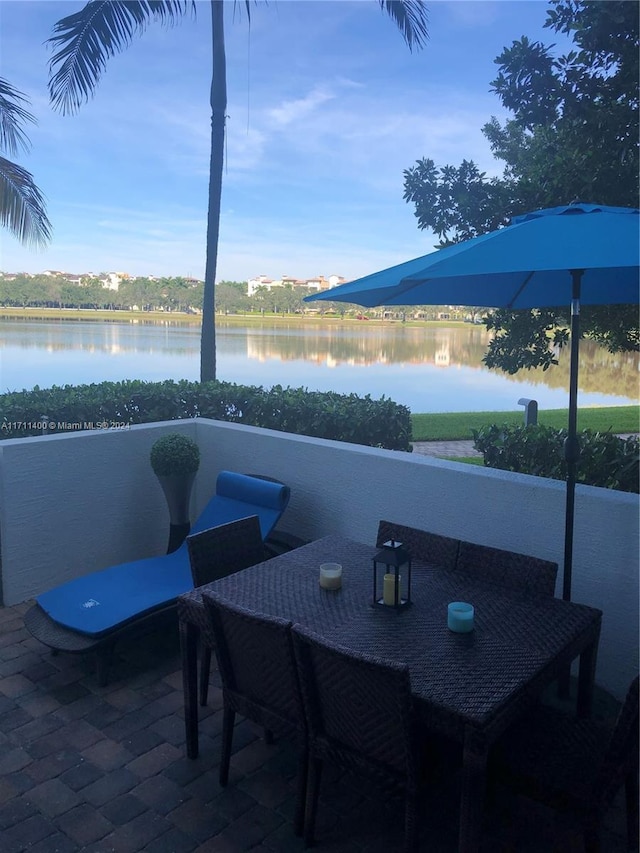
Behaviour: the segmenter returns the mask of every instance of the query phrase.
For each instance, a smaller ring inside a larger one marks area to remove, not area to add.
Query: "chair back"
[[[258,517],[256,515],[219,525],[187,537],[187,544],[194,587],[198,587],[266,560],[268,556],[263,541]]]
[[[212,624],[217,658],[225,698],[234,710],[268,729],[303,728],[303,718],[296,667],[291,637],[291,623],[281,618],[256,613],[226,599],[217,592],[204,590],[203,600]]]
[[[599,795],[603,803],[607,805],[613,800],[621,785],[629,773],[638,773],[639,753],[639,679],[637,675],[631,683],[624,702],[617,718],[606,753],[595,784],[594,789]]]
[[[343,649],[299,625],[294,625],[292,633],[311,751],[349,769],[359,770],[382,781],[390,781],[406,790],[417,786],[417,770],[419,759],[416,722],[412,700],[408,666]]]
[[[451,569],[455,567],[458,553],[459,540],[389,521],[381,520],[379,524],[376,542],[376,547],[381,548],[384,542],[395,540],[403,544],[411,556],[412,560],[432,564]]]
[[[290,497],[290,488],[279,481],[256,475],[249,475],[228,471],[220,471],[216,481],[216,493],[209,501],[192,526],[192,532],[197,533],[223,523],[256,514],[259,520],[263,539],[267,538],[278,522],[288,504]]]
[[[472,575],[483,581],[498,584],[503,587],[528,594],[539,594],[554,597],[558,564],[531,556],[469,542],[461,540],[455,570]]]

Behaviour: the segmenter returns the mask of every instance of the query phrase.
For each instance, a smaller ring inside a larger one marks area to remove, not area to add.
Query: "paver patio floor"
[[[185,756],[181,666],[176,626],[117,647],[108,686],[97,686],[92,658],[53,654],[28,634],[21,620],[27,604],[0,609],[0,850],[4,853],[71,853],[75,851],[151,853],[270,851],[299,851],[305,848],[291,832],[296,764],[294,752],[285,741],[267,745],[253,726],[243,720],[236,728],[229,787],[219,788],[217,774],[221,721],[221,694],[214,671],[207,709],[201,709],[200,756],[195,762]],[[403,805],[327,768],[319,812],[316,849],[325,853],[393,853],[401,850]],[[488,814],[483,853],[580,850],[571,824],[555,826],[548,810],[501,793]],[[455,775],[435,786],[425,801],[420,848],[435,853],[452,853],[456,850],[458,781]],[[621,853],[624,849],[624,812],[619,804],[608,815],[604,853]]]

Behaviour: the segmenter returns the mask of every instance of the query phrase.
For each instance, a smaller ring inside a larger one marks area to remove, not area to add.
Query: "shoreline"
[[[91,309],[20,308],[0,306],[0,319],[10,320],[15,319],[45,320],[50,321],[66,320],[71,321],[139,323],[141,322],[182,325],[201,326],[201,315],[182,312],[152,312],[127,310]],[[317,314],[311,315],[271,313],[259,314],[249,312],[244,314],[216,314],[216,325],[223,323],[260,324],[267,320],[271,322],[280,322],[299,325],[324,324],[349,324],[365,329],[372,323],[375,327],[390,326],[452,328],[472,325],[462,320],[409,320],[403,321],[389,318],[381,319],[373,318],[363,321],[351,316],[342,317],[330,314],[323,316]],[[476,324],[478,328],[485,328]]]

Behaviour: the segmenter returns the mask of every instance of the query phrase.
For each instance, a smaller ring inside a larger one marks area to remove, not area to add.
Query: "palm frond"
[[[246,14],[249,26],[251,23],[251,5],[258,5],[258,0],[243,0],[243,3],[238,0],[234,0],[233,7],[233,21],[240,20],[242,19],[242,7],[244,4],[244,10]],[[264,0],[265,5],[268,5],[268,0]]]
[[[20,149],[26,151],[29,147],[29,141],[21,126],[25,122],[35,123],[35,117],[21,105],[29,102],[28,98],[4,79],[0,78],[0,148],[13,155],[17,154]]]
[[[51,238],[51,224],[46,214],[44,198],[35,184],[32,174],[11,161],[0,156],[0,226],[8,228],[23,244],[42,249]]]
[[[64,114],[77,111],[81,105],[91,97],[106,66],[107,59],[124,50],[130,43],[134,36],[142,34],[149,23],[155,21],[168,25],[173,24],[191,8],[195,15],[196,0],[90,0],[79,12],[61,19],[54,27],[54,35],[47,41],[55,52],[49,63],[50,76],[49,90],[52,106]]]
[[[414,45],[419,48],[425,45],[429,38],[427,10],[422,0],[379,0],[381,8],[387,12],[397,25],[410,50],[413,50]]]

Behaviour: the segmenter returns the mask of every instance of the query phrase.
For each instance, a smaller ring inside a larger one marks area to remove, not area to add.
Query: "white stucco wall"
[[[195,438],[195,423],[186,421],[178,426],[161,424],[125,430],[91,431],[0,442],[0,524],[3,599],[5,604],[15,604],[74,577],[121,562],[161,553],[166,550],[168,531],[168,513],[163,493],[149,463],[150,447],[158,436],[177,428],[186,431]]]
[[[370,448],[213,421],[201,420],[139,426],[125,431],[93,432],[0,442],[0,525],[4,603],[15,604],[70,578],[114,563],[165,552],[169,519],[163,495],[148,463],[150,446],[161,433],[181,429],[198,440],[203,457],[193,493],[193,518],[212,494],[218,471],[228,469],[277,477],[291,485],[292,499],[280,526],[309,539],[335,532],[373,543],[381,517],[451,536],[537,556],[563,564],[565,486],[560,482],[454,463],[411,454]],[[573,599],[604,610],[598,666],[598,681],[621,697],[638,667],[638,580],[639,496],[579,485],[576,492]]]

